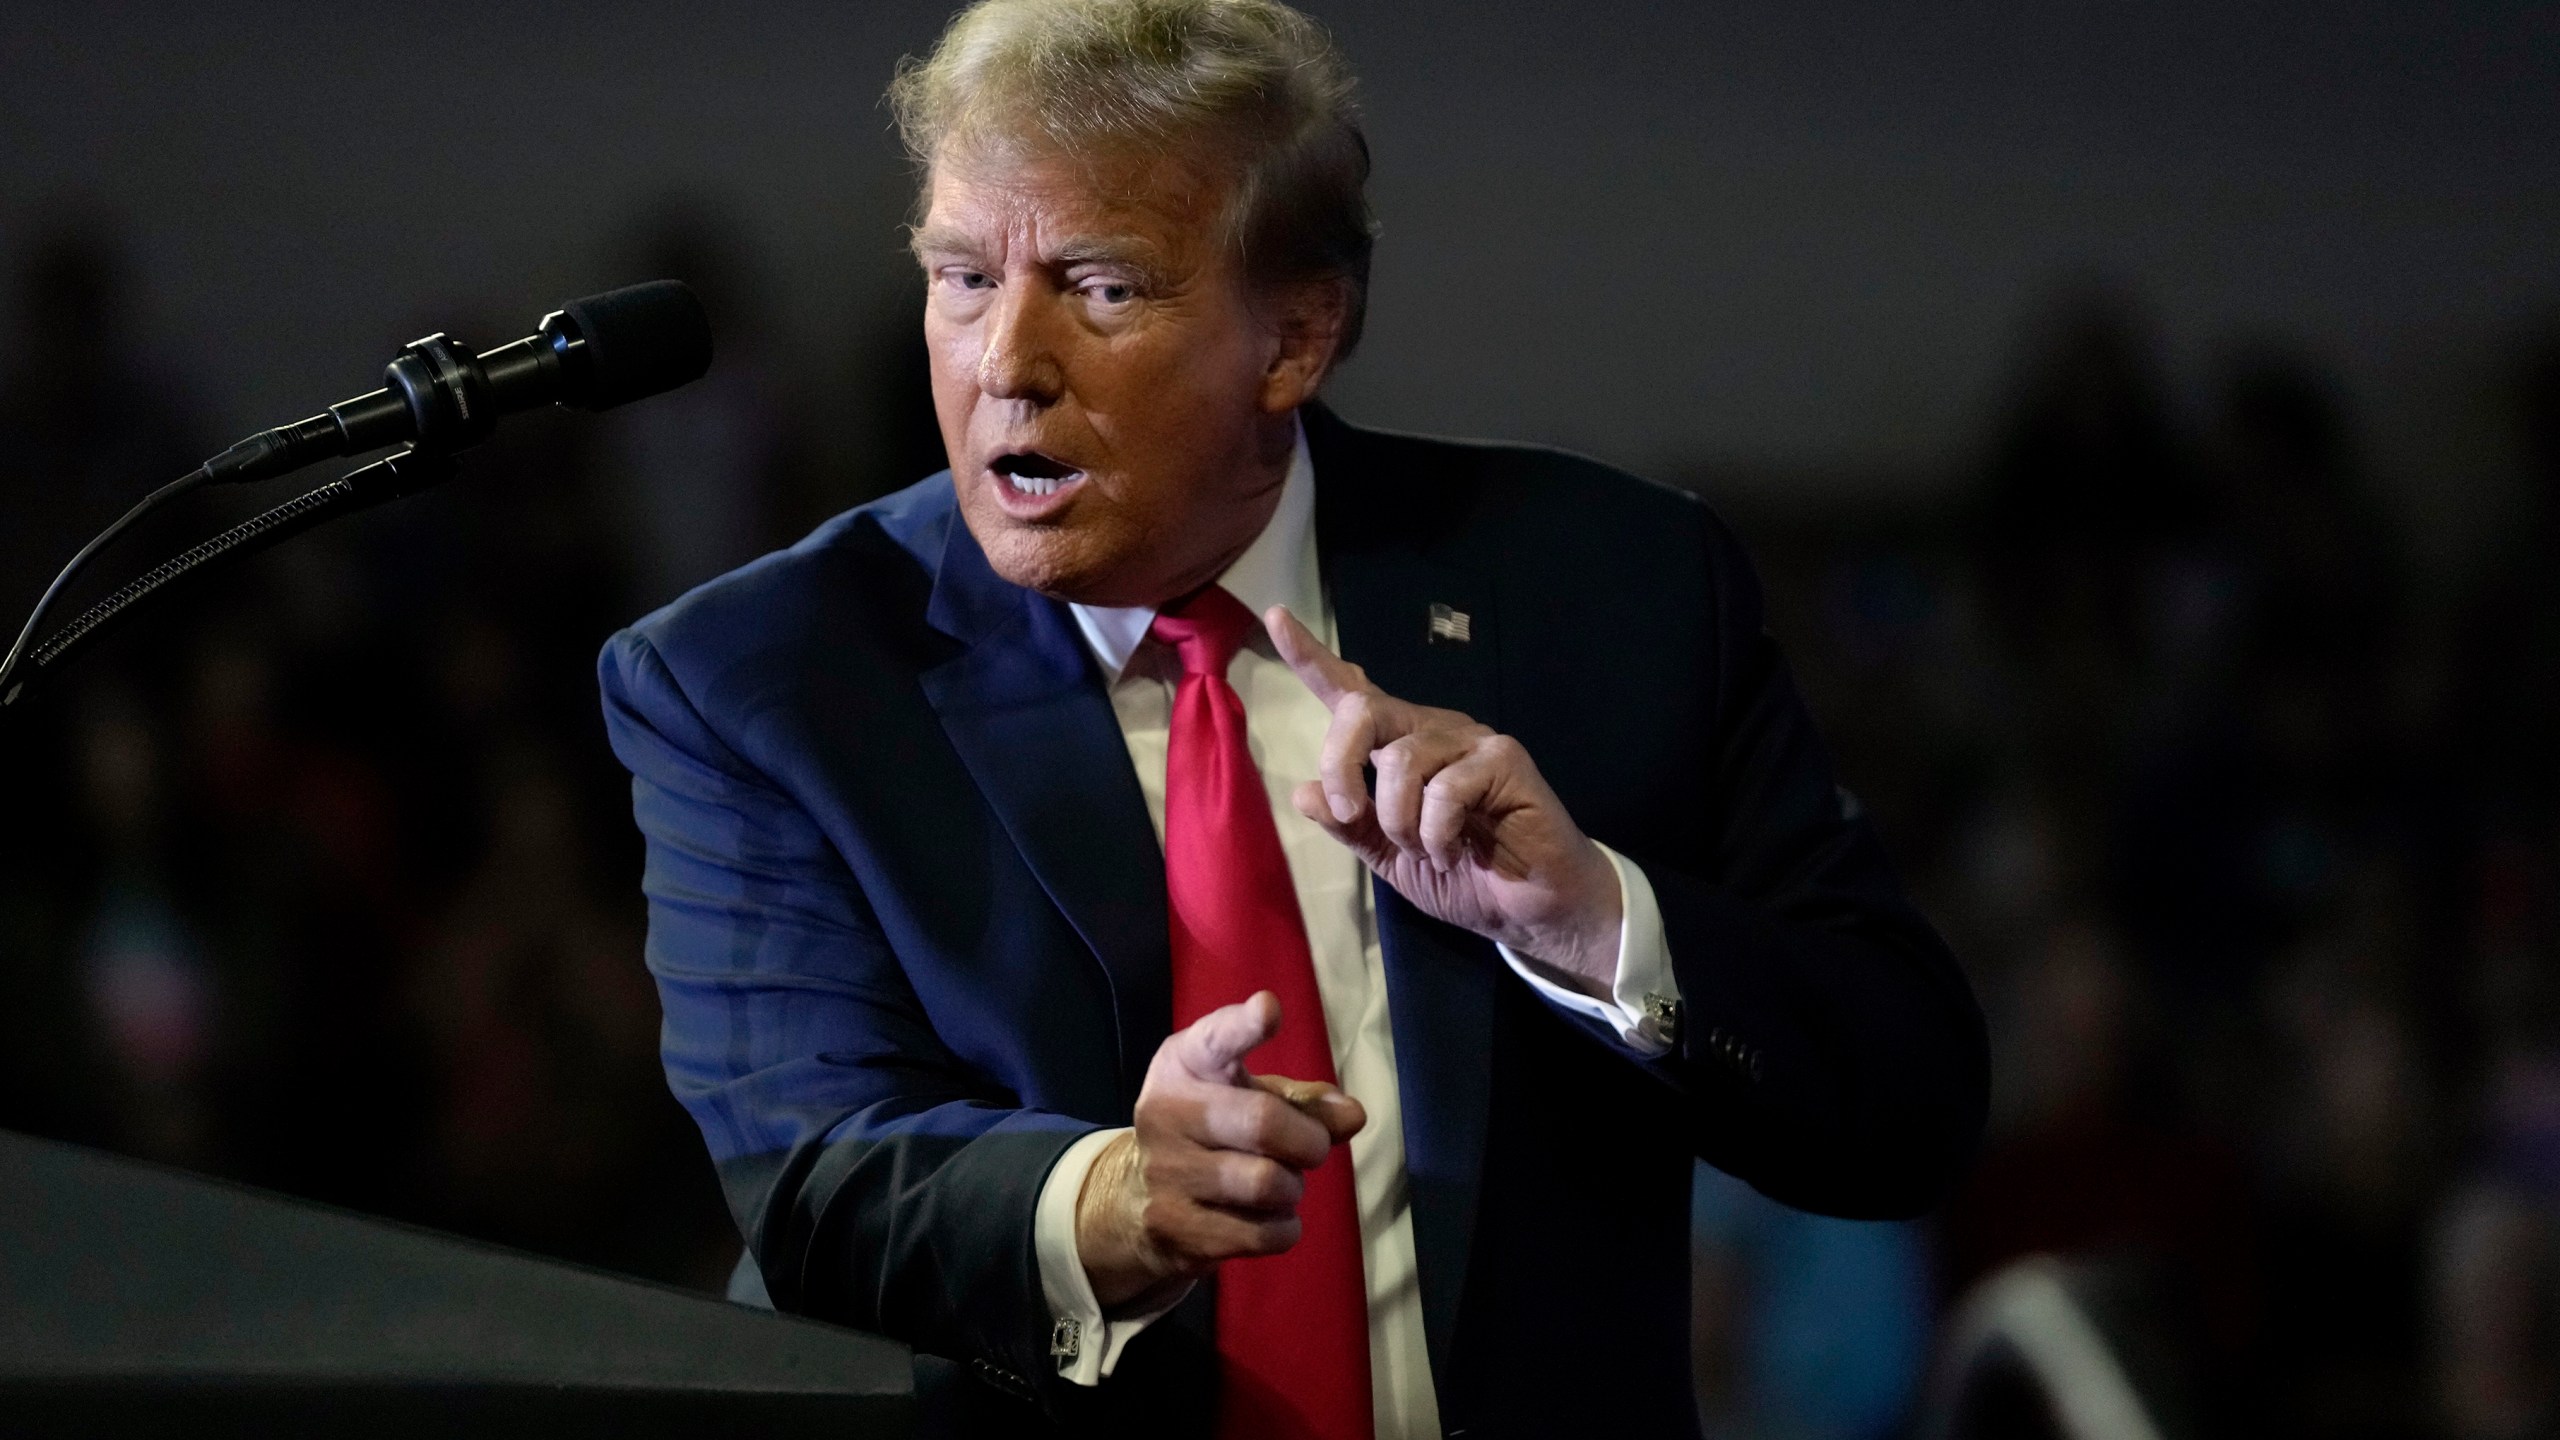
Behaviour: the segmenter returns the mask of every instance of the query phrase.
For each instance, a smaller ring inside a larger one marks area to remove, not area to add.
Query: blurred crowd
[[[1996,1117],[1972,1182],[1934,1218],[1902,1226],[1823,1221],[1785,1211],[1708,1171],[1697,1189],[1700,1402],[1719,1436],[1890,1436],[1911,1429],[1945,1317],[1978,1282],[2025,1256],[2065,1255],[2116,1276],[2171,1428],[2196,1434],[2527,1436],[2560,1422],[2560,597],[2560,339],[2514,356],[2499,403],[2539,485],[2495,563],[2424,577],[2362,452],[2352,402],[2314,365],[2275,349],[2235,352],[2199,406],[2178,400],[2136,304],[2095,290],[2052,305],[2003,418],[1967,474],[1909,509],[1741,508],[1782,637],[1854,791],[1973,974],[1995,1034]],[[844,506],[937,466],[927,396],[906,360],[876,364],[861,403],[903,417],[859,467],[826,461],[834,409],[787,383],[766,349],[748,268],[717,223],[679,207],[641,226],[630,271],[694,282],[722,328],[707,381],[601,422],[523,420],[443,490],[317,534],[207,584],[108,645],[43,704],[0,725],[0,1122],[675,1282],[717,1286],[737,1248],[697,1139],[662,1089],[624,779],[601,741],[591,660],[609,630]],[[61,559],[140,493],[221,447],[131,324],[131,284],[110,229],[66,223],[18,255],[0,385],[0,607],[12,629]]]
[[[1704,1403],[1730,1435],[1882,1435],[1906,1424],[1942,1317],[1983,1279],[2030,1255],[2065,1256],[2119,1297],[2106,1325],[2165,1434],[2515,1436],[2551,1433],[2560,1342],[2560,614],[2560,332],[2501,359],[2493,412],[2534,482],[2489,562],[2426,574],[2365,458],[2350,399],[2316,365],[2276,347],[2234,347],[2204,385],[2173,386],[2136,303],[2095,288],[2058,297],[1980,463],[1941,501],[1905,512],[1750,517],[1782,637],[1851,786],[1973,975],[1994,1033],[1995,1113],[1980,1161],[1965,1190],[1925,1225],[1862,1226],[1789,1215],[1710,1175],[1699,1187],[1700,1369]]]

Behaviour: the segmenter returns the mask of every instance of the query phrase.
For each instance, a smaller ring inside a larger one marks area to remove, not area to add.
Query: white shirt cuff
[[[1184,1286],[1158,1305],[1138,1315],[1113,1318],[1104,1316],[1079,1256],[1076,1237],[1076,1208],[1088,1172],[1104,1148],[1126,1128],[1100,1130],[1078,1140],[1061,1155],[1045,1181],[1035,1206],[1034,1243],[1044,1296],[1053,1320],[1050,1350],[1059,1376],[1077,1385],[1094,1386],[1110,1375],[1127,1343],[1186,1296],[1190,1287]]]
[[[1621,891],[1622,921],[1612,994],[1606,999],[1590,996],[1549,979],[1507,946],[1496,947],[1510,968],[1552,1005],[1607,1025],[1630,1051],[1646,1059],[1661,1056],[1672,1048],[1680,998],[1656,896],[1641,868],[1604,845],[1599,847],[1613,867]]]

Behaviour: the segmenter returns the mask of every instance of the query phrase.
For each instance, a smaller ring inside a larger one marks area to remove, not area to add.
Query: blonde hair
[[[1324,32],[1309,18],[1277,0],[979,0],[955,16],[930,55],[903,61],[887,95],[906,147],[924,176],[947,148],[1005,155],[1033,147],[1076,156],[1205,145],[1233,174],[1223,238],[1238,247],[1248,280],[1263,285],[1329,280],[1342,285],[1347,305],[1337,357],[1349,355],[1361,332],[1375,228],[1364,192],[1370,164],[1347,65]]]

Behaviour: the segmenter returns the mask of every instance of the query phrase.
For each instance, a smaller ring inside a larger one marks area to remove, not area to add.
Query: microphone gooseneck
[[[151,492],[76,553],[44,591],[8,650],[0,655],[0,708],[15,704],[19,691],[15,679],[20,664],[37,638],[43,619],[64,589],[94,555],[103,550],[154,511],[210,481],[207,467],[201,467]]]

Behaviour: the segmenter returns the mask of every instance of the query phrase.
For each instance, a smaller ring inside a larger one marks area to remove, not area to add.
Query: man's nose
[[[991,398],[1045,404],[1057,399],[1063,385],[1062,369],[1050,336],[1055,304],[1040,286],[1030,284],[1008,284],[1001,289],[989,313],[978,369],[980,391]]]

